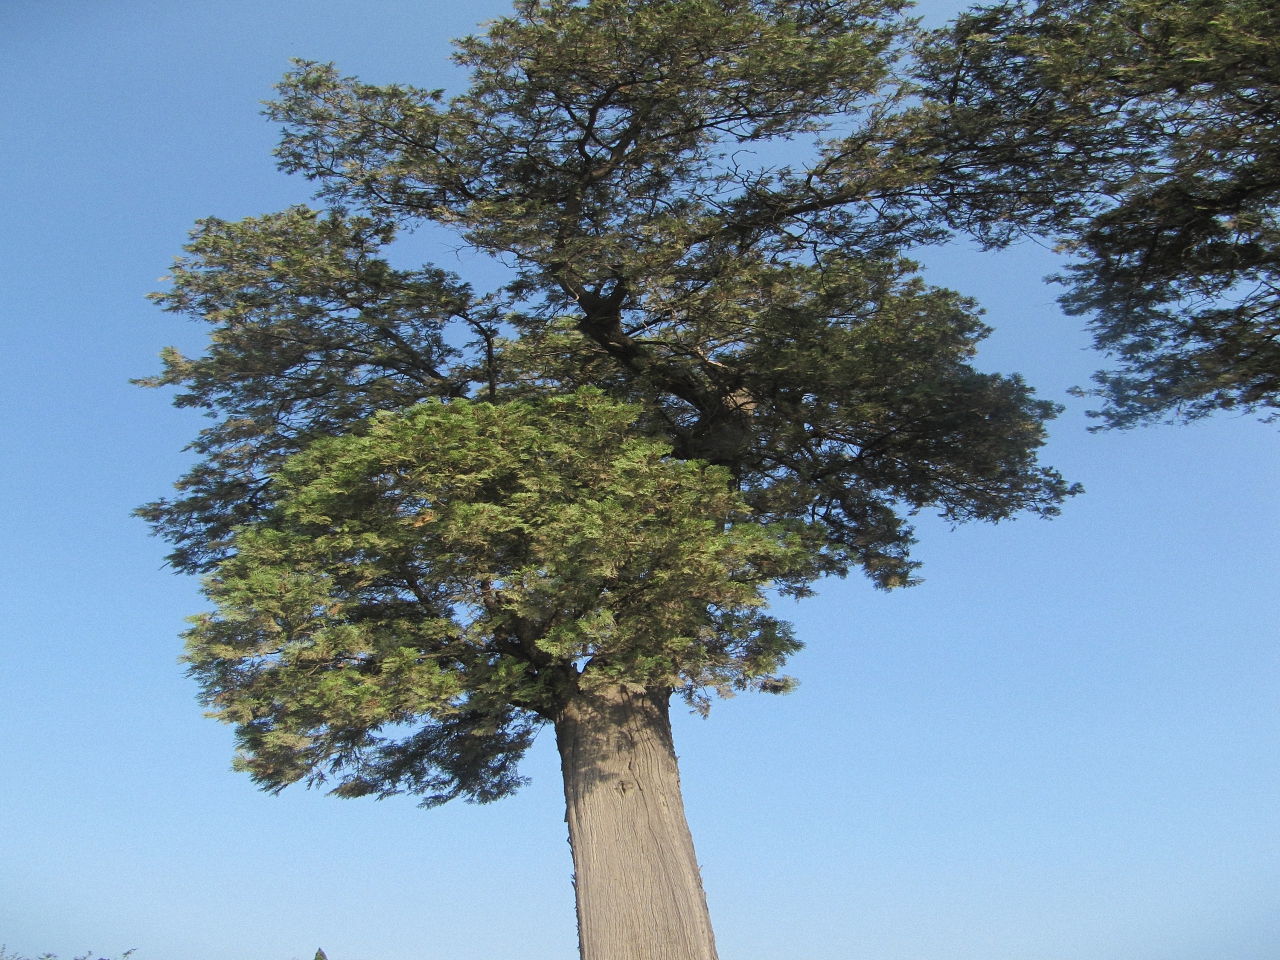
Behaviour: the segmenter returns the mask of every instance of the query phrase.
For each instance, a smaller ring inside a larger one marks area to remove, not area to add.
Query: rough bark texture
[[[669,721],[669,691],[634,691],[618,685],[575,696],[562,710],[555,724],[562,763],[570,841],[573,852],[581,960],[717,960],[714,938],[690,832],[685,817]]]

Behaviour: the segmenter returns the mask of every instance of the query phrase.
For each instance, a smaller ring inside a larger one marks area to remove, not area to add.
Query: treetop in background
[[[1096,375],[1106,426],[1125,427],[1159,419],[1191,420],[1225,408],[1275,415],[1280,398],[1280,9],[1267,0],[1048,0],[976,8],[934,35],[923,60],[925,88],[940,119],[944,179],[958,187],[1003,178],[1005,193],[972,195],[964,224],[997,245],[1034,231],[1058,239],[1073,259],[1065,275],[1067,311],[1088,316],[1099,348],[1119,359],[1119,369]]]

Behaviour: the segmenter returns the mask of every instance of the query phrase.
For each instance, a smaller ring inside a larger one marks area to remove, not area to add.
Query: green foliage
[[[177,485],[183,498],[151,505],[139,511],[178,547],[171,559],[179,568],[198,569],[219,555],[234,525],[253,520],[271,500],[267,472],[312,439],[351,428],[377,410],[410,405],[430,396],[457,395],[466,383],[445,365],[454,355],[444,344],[440,332],[450,319],[474,316],[475,306],[465,286],[438,270],[396,271],[376,254],[395,236],[393,226],[333,209],[323,216],[301,206],[283,212],[233,223],[211,218],[199,222],[186,252],[171,269],[172,289],[152,297],[166,310],[199,317],[213,327],[208,353],[190,360],[171,348],[163,353],[164,373],[138,382],[146,386],[178,386],[177,406],[203,408],[219,420],[191,445],[205,459]]]
[[[202,220],[158,303],[211,325],[211,350],[197,360],[167,353],[165,373],[146,383],[180,387],[179,404],[205,409],[216,421],[192,446],[203,458],[179,484],[180,495],[141,510],[173,544],[176,567],[209,573],[206,589],[220,609],[191,630],[189,658],[216,715],[238,726],[244,767],[266,787],[335,778],[343,795],[413,790],[435,803],[454,796],[491,800],[518,784],[515,762],[539,725],[582,684],[617,682],[677,690],[703,708],[711,691],[785,688],[776,671],[796,644],[785,626],[760,613],[768,583],[801,593],[814,577],[860,568],[881,588],[913,582],[911,514],[929,508],[954,521],[1054,513],[1075,488],[1035,459],[1056,405],[1036,399],[1019,377],[979,373],[969,364],[986,330],[972,301],[924,283],[906,254],[912,244],[941,238],[958,207],[935,190],[934,114],[914,100],[899,61],[915,33],[896,0],[519,0],[512,16],[457,44],[472,85],[459,96],[344,77],[332,65],[298,62],[268,112],[284,125],[280,165],[314,180],[327,210],[300,208],[234,223]],[[381,251],[400,227],[437,222],[512,268],[510,282],[482,297],[439,269],[392,270]],[[807,139],[802,167],[772,167],[764,156]],[[450,323],[475,337],[465,348],[445,346]]]
[[[693,704],[705,704],[708,690],[788,688],[775,671],[798,645],[785,625],[762,613],[766,586],[799,592],[816,573],[813,544],[801,525],[754,522],[725,469],[670,457],[670,447],[633,431],[637,410],[589,390],[536,403],[426,402],[399,414],[378,414],[364,432],[320,440],[284,463],[276,479],[279,499],[264,520],[236,532],[232,554],[205,583],[220,612],[198,618],[188,636],[188,659],[217,718],[237,724],[241,766],[267,788],[336,776],[338,794],[422,792],[430,805],[459,795],[483,802],[502,796],[520,783],[515,768],[535,729],[579,690],[608,682],[678,690]]]
[[[891,46],[900,28],[898,0],[832,3],[767,0],[518,0],[515,16],[493,21],[486,36],[459,40],[456,61],[471,71],[471,89],[446,104],[438,93],[399,85],[378,87],[340,76],[332,66],[301,62],[280,87],[281,97],[269,113],[287,126],[278,154],[284,168],[321,181],[323,196],[399,216],[436,218],[465,228],[468,241],[482,249],[514,255],[529,281],[577,298],[583,285],[631,280],[645,284],[707,271],[705,248],[734,216],[720,207],[753,178],[746,168],[724,164],[726,144],[735,148],[822,129],[890,82]]]
[[[1267,0],[1051,0],[977,8],[934,37],[925,59],[926,87],[941,101],[946,177],[972,198],[982,191],[971,186],[999,177],[1006,191],[986,194],[966,209],[967,224],[998,244],[1028,228],[1059,237],[1075,259],[1065,278],[1067,310],[1090,315],[1097,345],[1119,359],[1119,370],[1096,375],[1106,425],[1120,428],[1158,419],[1193,419],[1227,407],[1270,414],[1280,407],[1280,128],[1280,11]]]
[[[970,301],[922,283],[898,249],[933,232],[924,211],[913,208],[916,170],[894,143],[895,45],[911,31],[895,3],[794,3],[691,0],[572,3],[518,3],[516,16],[495,22],[486,37],[462,40],[458,59],[473,71],[472,89],[448,103],[436,92],[343,79],[331,66],[302,63],[285,80],[271,114],[285,124],[281,165],[319,181],[322,197],[364,209],[360,218],[295,210],[281,217],[203,224],[161,304],[215,324],[215,351],[205,361],[172,360],[165,382],[187,386],[183,402],[206,406],[223,420],[196,444],[209,458],[183,481],[184,498],[147,507],[145,515],[178,544],[174,563],[196,570],[221,556],[226,534],[272,501],[267,471],[304,438],[355,427],[370,408],[392,409],[485,383],[493,397],[597,385],[644,407],[646,427],[665,434],[678,455],[728,466],[760,517],[817,516],[828,526],[833,571],[860,564],[882,587],[910,582],[910,533],[904,515],[932,505],[954,519],[998,519],[1024,509],[1051,515],[1070,490],[1057,474],[1034,463],[1053,405],[1038,401],[1018,378],[977,374],[967,363],[985,331]],[[373,254],[397,223],[426,219],[458,228],[471,245],[512,262],[517,276],[502,292],[506,339],[496,337],[495,314],[439,272],[400,275]],[[747,149],[805,134],[826,136],[809,171],[773,170]],[[474,325],[486,352],[444,368],[436,330],[453,315]]]

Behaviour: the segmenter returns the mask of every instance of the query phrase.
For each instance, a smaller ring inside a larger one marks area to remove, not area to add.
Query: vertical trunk
[[[570,840],[574,863],[581,960],[717,960],[714,939],[691,836],[685,817],[668,711],[669,691],[634,692],[616,684],[578,695],[564,707],[556,721],[557,740],[562,762]]]

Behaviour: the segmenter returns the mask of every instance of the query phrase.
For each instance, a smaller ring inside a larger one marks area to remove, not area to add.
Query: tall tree
[[[1156,420],[1193,420],[1223,408],[1256,411],[1272,419],[1280,406],[1280,9],[1265,0],[1048,0],[1033,4],[1014,2],[975,8],[933,36],[922,62],[922,80],[939,122],[939,173],[961,194],[976,195],[973,185],[999,180],[1007,190],[956,206],[963,223],[997,246],[1030,232],[1053,236],[1072,256],[1063,303],[1070,313],[1088,314],[1098,348],[1117,357],[1118,369],[1095,375],[1106,426],[1125,427]]]
[[[905,249],[945,234],[949,202],[928,191],[927,125],[895,63],[914,29],[893,0],[520,0],[513,15],[457,45],[472,82],[463,95],[361,83],[324,64],[298,63],[269,112],[284,125],[280,164],[317,182],[327,210],[300,208],[239,222],[202,220],[159,303],[212,324],[210,351],[191,360],[169,350],[155,384],[181,387],[177,403],[207,409],[216,421],[194,443],[203,460],[179,483],[180,495],[142,510],[175,545],[175,566],[207,573],[206,590],[220,608],[191,631],[190,662],[217,714],[238,726],[242,765],[267,788],[331,779],[338,794],[419,792],[429,804],[457,796],[484,802],[509,792],[533,729],[551,723],[561,747],[583,958],[701,960],[716,956],[671,750],[667,702],[675,690],[703,709],[714,691],[787,689],[777,672],[796,641],[759,608],[768,583],[802,594],[813,577],[860,568],[884,589],[912,582],[910,514],[928,507],[955,521],[1053,513],[1074,489],[1034,457],[1056,410],[1015,377],[978,373],[969,362],[986,331],[972,301],[922,282]],[[455,228],[466,243],[511,265],[512,282],[483,296],[435,268],[392,270],[380,252],[400,226],[425,220]],[[811,138],[802,166],[769,167],[768,146]]]

